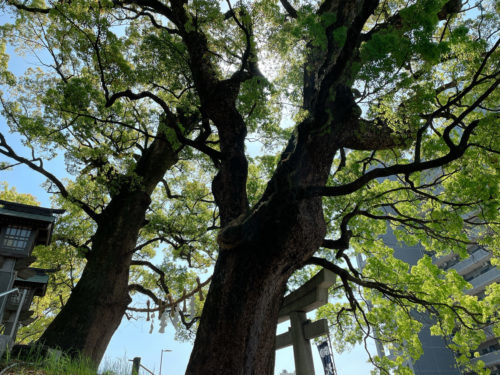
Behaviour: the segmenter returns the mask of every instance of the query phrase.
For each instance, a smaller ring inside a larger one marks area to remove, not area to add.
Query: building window
[[[5,233],[2,246],[7,249],[19,251],[20,250],[25,250],[28,246],[31,235],[31,229],[29,228],[17,226],[8,226]]]

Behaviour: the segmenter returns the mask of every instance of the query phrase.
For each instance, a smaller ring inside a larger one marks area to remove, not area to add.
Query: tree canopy
[[[269,374],[273,371],[275,326],[282,297],[289,282],[302,279],[321,266],[337,274],[339,282],[332,292],[337,301],[319,312],[330,319],[338,350],[375,336],[387,347],[401,352],[395,359],[373,357],[377,371],[407,372],[405,359],[422,355],[417,335],[422,325],[413,317],[421,313],[433,319],[432,333],[448,337],[461,365],[481,372],[481,362],[470,362],[487,326],[498,332],[499,285],[491,285],[478,297],[466,293],[470,285],[454,271],[445,272],[433,264],[431,259],[453,253],[464,259],[471,248],[481,246],[492,254],[491,263],[499,266],[498,205],[499,181],[499,5],[498,1],[422,0],[411,1],[201,0],[99,0],[43,1],[5,0],[1,6],[13,19],[1,27],[2,47],[0,56],[1,108],[10,130],[22,140],[21,152],[10,144],[4,127],[0,133],[2,169],[22,164],[47,177],[46,188],[67,211],[58,226],[55,244],[76,253],[79,267],[68,299],[40,339],[43,343],[87,355],[98,364],[112,335],[125,313],[169,312],[174,316],[180,312],[179,337],[197,334],[187,374]],[[398,240],[410,245],[420,243],[428,253],[412,267],[397,258],[382,238],[390,226]],[[37,60],[18,77],[8,70],[7,44]],[[65,159],[65,175],[47,169],[43,161],[54,158]],[[147,296],[149,305],[131,306],[129,292]],[[196,296],[194,313],[184,312],[180,305]],[[362,270],[352,265],[355,253],[367,260]],[[158,250],[166,254],[162,265],[150,262]]]

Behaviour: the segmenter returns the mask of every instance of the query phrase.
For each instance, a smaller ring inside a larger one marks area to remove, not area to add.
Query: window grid
[[[3,247],[8,248],[14,250],[24,250],[28,245],[31,233],[31,229],[25,227],[15,226],[8,226],[4,238],[3,243]]]

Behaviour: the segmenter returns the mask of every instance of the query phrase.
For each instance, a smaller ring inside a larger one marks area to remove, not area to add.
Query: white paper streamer
[[[160,318],[160,326],[159,333],[165,333],[165,328],[167,325],[167,313],[165,312],[164,311]]]
[[[190,297],[190,299],[189,304],[190,302],[189,310],[190,308],[189,312],[190,318],[193,319],[195,315],[195,311],[196,307],[195,303],[195,299],[194,295]]]
[[[174,307],[172,309],[171,318],[170,316],[173,325],[176,331],[178,331],[179,327],[178,328],[179,321],[179,317],[177,313],[177,309],[178,308]]]

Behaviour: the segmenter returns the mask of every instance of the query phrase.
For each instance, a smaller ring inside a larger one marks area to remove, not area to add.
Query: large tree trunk
[[[168,169],[177,161],[177,154],[166,139],[158,138],[145,150],[137,163],[135,171],[142,183],[139,188],[131,188],[136,185],[123,182],[120,192],[111,198],[110,202],[97,218],[97,229],[92,239],[92,249],[87,255],[87,262],[81,277],[65,305],[41,337],[39,342],[50,347],[56,347],[67,353],[84,355],[98,366],[110,340],[119,325],[128,305],[131,301],[128,285],[130,265],[136,246],[140,230],[145,222],[145,215],[151,201],[151,194]]]
[[[277,207],[267,207],[254,215],[258,219],[246,233],[253,232],[245,241],[230,249],[222,249],[219,255],[191,357],[186,374],[193,375],[218,375],[222,374],[259,375],[271,375],[274,370],[274,344],[277,318],[288,278],[319,246],[325,233],[325,228],[319,199],[304,200],[299,205],[290,205],[282,217],[288,218],[280,221],[274,220]]]
[[[195,345],[186,374],[194,375],[227,374],[271,374],[274,367],[274,340],[277,315],[289,273],[281,267],[261,267],[255,270],[248,266],[253,263],[246,257],[238,258],[231,254],[223,254],[219,258],[207,301],[204,308],[203,319],[198,331]],[[229,271],[216,272],[223,269],[229,269]]]
[[[143,192],[136,192],[121,196],[115,197],[101,217],[100,224],[93,238],[93,246],[83,273],[65,306],[46,330],[39,341],[45,345],[59,348],[65,352],[72,354],[80,353],[91,359],[95,364],[99,363],[113,334],[119,325],[126,309],[131,300],[128,293],[129,270],[133,252],[136,245],[139,230],[143,223],[146,210],[150,202],[149,196]]]

